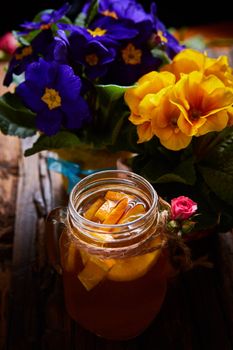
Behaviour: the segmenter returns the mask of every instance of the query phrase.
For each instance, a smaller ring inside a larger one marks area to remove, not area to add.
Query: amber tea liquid
[[[137,336],[148,326],[160,309],[165,296],[167,280],[166,272],[167,260],[166,253],[160,249],[152,249],[148,252],[140,250],[139,246],[136,253],[120,255],[114,257],[95,254],[83,245],[79,245],[78,241],[80,232],[75,228],[64,230],[60,239],[61,260],[63,271],[64,291],[67,310],[72,318],[85,328],[100,336],[109,339],[123,340]],[[93,235],[94,243],[100,246],[109,248],[109,239],[121,240],[120,225],[128,224],[143,217],[149,210],[150,204],[146,197],[140,193],[136,187],[127,191],[124,186],[112,186],[103,190],[100,186],[94,193],[90,193],[76,209],[81,216],[98,225],[116,225],[106,229],[100,233],[92,228],[90,235]],[[152,248],[161,242],[161,238],[157,236],[149,241]],[[135,235],[133,243],[138,245],[139,241]],[[116,249],[122,250],[120,242]],[[90,245],[90,239],[86,239],[87,245]],[[155,228],[151,228],[146,232],[150,235],[149,231]],[[96,235],[100,240],[96,243]]]

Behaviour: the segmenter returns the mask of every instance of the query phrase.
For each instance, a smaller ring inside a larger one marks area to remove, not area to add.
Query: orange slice
[[[79,249],[79,251],[82,261],[83,265],[85,266],[87,262],[89,259],[89,255],[85,250],[81,249]]]
[[[92,261],[88,259],[87,263],[84,268],[78,275],[78,277],[81,282],[85,288],[89,291],[96,286],[99,282],[103,280],[107,274],[107,272]]]
[[[117,205],[117,203],[111,200],[106,200],[100,207],[96,212],[95,214],[95,218],[99,219],[102,222],[106,219],[111,212],[113,208]]]
[[[108,225],[116,224],[124,213],[128,205],[128,198],[123,198],[118,204],[110,213],[103,222],[103,224],[110,224]]]
[[[73,242],[71,242],[68,251],[68,253],[65,264],[65,270],[71,272],[71,271],[75,271],[76,267],[77,251],[77,247],[75,243]]]
[[[134,199],[134,196],[126,194],[126,193],[114,191],[108,190],[110,191],[107,191],[105,195],[105,199],[108,199],[114,201],[118,201],[123,200],[121,199],[128,197],[126,198]]]
[[[107,278],[111,280],[118,281],[131,281],[141,277],[148,272],[151,267],[156,263],[161,253],[161,249],[158,249],[150,253],[147,253],[143,255],[121,259],[116,260],[116,263],[112,267],[108,273]],[[151,244],[151,246],[155,246],[161,242],[161,238],[157,237]]]
[[[103,205],[104,201],[102,198],[98,198],[86,211],[84,214],[84,217],[89,220],[92,220],[96,213],[99,208]]]
[[[140,203],[132,207],[127,211],[125,213],[119,221],[118,224],[126,223],[132,221],[136,219],[146,212],[145,208],[142,203],[141,205]]]
[[[89,291],[102,281],[106,277],[108,272],[115,263],[115,259],[108,259],[106,260],[91,256],[86,253],[85,260],[88,255],[90,257],[89,258],[86,263],[84,268],[78,275],[78,277],[81,282],[85,288]]]

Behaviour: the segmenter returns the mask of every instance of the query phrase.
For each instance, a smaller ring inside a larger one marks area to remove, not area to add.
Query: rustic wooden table
[[[23,157],[23,151],[29,141],[25,140],[21,143],[15,137],[8,137],[1,134],[0,139],[0,349],[13,350],[131,350],[209,350],[233,350],[233,232],[218,233],[194,242],[192,249],[194,255],[208,254],[209,260],[213,262],[213,268],[198,267],[180,275],[170,283],[164,304],[158,316],[145,332],[135,339],[123,342],[113,342],[102,339],[83,329],[72,321],[65,311],[61,279],[48,264],[45,246],[45,231],[44,227],[46,215],[53,207],[68,203],[60,175],[48,171],[46,160],[46,153],[38,154],[28,158]]]

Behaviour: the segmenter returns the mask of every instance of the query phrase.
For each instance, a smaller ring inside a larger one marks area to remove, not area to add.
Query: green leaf
[[[98,13],[98,0],[92,0],[92,2],[89,8],[88,14],[87,15],[86,24],[87,28],[89,25],[93,20]]]
[[[124,131],[125,124],[127,124],[129,112],[128,106],[124,103],[124,93],[128,87],[115,85],[97,85],[96,90],[97,100],[95,101],[96,109],[92,125],[88,131],[87,131],[89,142],[93,142],[94,145],[98,148],[104,148],[108,146],[114,148],[117,142],[122,139],[122,134]],[[124,148],[123,143],[120,146]]]
[[[97,128],[99,128],[106,131],[108,135],[114,129],[118,119],[121,119],[122,113],[126,113],[129,109],[124,102],[124,93],[128,87],[121,86],[115,85],[96,85],[97,97],[97,104],[99,107],[97,113],[98,117],[97,118],[98,123]],[[105,128],[108,126],[108,129]]]
[[[29,110],[22,104],[20,100],[15,94],[8,93],[0,97],[0,129],[3,133],[20,137],[24,137],[31,136],[36,133],[35,122],[35,114]]]
[[[165,183],[176,182],[181,183],[188,184],[186,180],[181,176],[177,174],[173,173],[169,173],[165,174],[161,176],[156,180],[155,179],[154,183]]]
[[[64,16],[58,21],[58,23],[71,24],[72,24],[72,22],[68,17]]]
[[[199,170],[209,187],[217,196],[220,199],[226,203],[233,205],[233,186],[232,188],[233,180],[233,127],[229,127],[218,133],[213,133],[211,138],[206,148],[203,148],[203,151],[206,152],[205,156],[199,164]]]
[[[31,136],[33,136],[36,132],[34,129],[26,128],[13,123],[9,123],[9,121],[8,120],[4,120],[0,115],[0,129],[3,133],[7,135],[16,136],[21,138],[25,138]]]
[[[76,18],[74,22],[74,24],[81,27],[85,27],[85,23],[87,16],[86,14],[82,13],[80,13]]]
[[[127,89],[132,88],[132,86],[123,86],[112,84],[107,85],[99,84],[100,85],[96,85],[97,92],[100,97],[103,96],[110,102],[117,100],[122,97]]]
[[[228,173],[223,170],[225,169],[215,169],[207,167],[201,166],[199,166],[199,169],[205,181],[213,192],[221,199],[229,204],[233,206],[233,171],[232,173]]]
[[[56,134],[57,135],[51,136],[41,135],[33,145],[33,147],[25,151],[25,156],[29,156],[44,150],[52,149],[69,148],[82,146],[82,143],[78,136],[70,132],[66,131],[62,131]]]
[[[206,49],[206,43],[204,37],[201,35],[195,35],[185,40],[183,43],[187,48],[191,48],[196,50],[203,51]]]
[[[116,151],[121,150],[119,151],[124,151],[126,150],[133,153],[140,153],[142,145],[137,144],[137,140],[138,138],[136,128],[133,124],[129,122],[127,116],[129,115],[125,115],[123,116],[127,119],[122,120],[121,129],[119,130],[118,137],[115,138],[115,142],[111,145],[110,149],[111,149],[116,152]],[[132,160],[133,163],[135,159],[135,156]]]
[[[196,178],[196,173],[192,159],[187,160],[180,163],[177,167],[173,167],[166,157],[161,154],[158,151],[157,154],[151,155],[147,158],[147,162],[144,166],[140,165],[141,167],[141,173],[153,183],[173,183],[171,182],[182,183],[188,185],[194,185]]]
[[[191,158],[178,163],[180,164],[173,170],[173,173],[178,176],[183,180],[179,182],[183,182],[189,185],[194,185],[196,181],[196,171],[194,165],[193,159]]]
[[[29,34],[25,35],[21,35],[20,31],[13,31],[13,35],[14,35],[17,41],[23,45],[27,46],[30,45],[31,41],[39,34],[40,30],[33,30],[35,31],[31,31]]]
[[[166,52],[163,51],[158,48],[153,48],[151,51],[152,56],[161,60],[162,62],[161,64],[162,66],[166,64],[170,63],[170,60],[166,53]]]

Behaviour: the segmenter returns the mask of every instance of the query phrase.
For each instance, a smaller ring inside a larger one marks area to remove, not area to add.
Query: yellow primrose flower
[[[155,71],[153,71],[147,74],[146,74],[140,78],[136,84],[136,86],[126,90],[125,96],[125,100],[129,107],[132,113],[138,115],[138,107],[141,100],[148,94],[152,93],[156,93],[165,87],[171,85],[175,83],[175,76],[172,74],[168,72],[164,72],[160,73]]]
[[[205,60],[204,71],[205,76],[214,75],[218,77],[225,85],[225,86],[232,87],[233,89],[233,69],[230,67],[228,57],[226,56],[221,56],[216,59],[214,58],[209,58]]]
[[[162,67],[161,71],[168,71],[175,74],[177,80],[179,80],[181,76],[181,73],[189,74],[193,71],[198,71],[203,72],[205,76],[214,75],[218,77],[226,86],[233,87],[233,69],[230,67],[228,57],[226,56],[219,56],[217,59],[208,57],[207,54],[197,51],[193,49],[184,49],[174,57],[172,62]]]
[[[139,104],[138,109],[138,115],[132,115],[128,118],[133,124],[137,125],[137,131],[139,139],[138,138],[138,143],[143,143],[141,142],[149,141],[154,135],[152,124],[153,123],[153,119],[157,117],[157,111],[158,107],[161,103],[163,97],[172,87],[172,85],[169,86],[164,88],[159,91],[158,93],[154,94],[151,93],[146,95],[141,101]]]
[[[151,93],[146,95],[139,104],[138,108],[139,118],[130,117],[130,119],[137,127],[138,138],[138,143],[149,141],[154,135],[158,137],[162,145],[171,150],[179,150],[188,146],[191,141],[192,137],[184,134],[179,128],[177,124],[178,118],[181,113],[178,107],[170,102],[170,95],[173,89],[173,84],[162,89],[158,92],[154,94]]]
[[[129,107],[131,111],[129,119],[133,124],[138,126],[137,131],[138,129],[139,141],[137,142],[142,142],[149,141],[153,136],[151,128],[151,109],[155,108],[153,104],[148,104],[147,112],[142,115],[139,111],[139,106],[144,97],[150,95],[155,94],[161,90],[165,87],[169,86],[175,83],[175,76],[168,72],[164,72],[160,73],[153,71],[140,78],[135,87],[128,89],[125,94],[125,100]],[[144,125],[142,124],[147,123]]]
[[[154,113],[154,117],[152,120],[152,128],[153,134],[157,136],[160,140],[161,144],[165,147],[171,150],[177,151],[187,147],[191,141],[193,137],[187,135],[182,132],[178,125],[178,121],[182,112],[180,110],[176,105],[170,102],[171,97],[173,94],[173,87],[166,92],[163,96],[159,104]]]
[[[195,71],[187,75],[183,75],[181,79],[177,83],[174,88],[174,94],[170,101],[177,106],[181,112],[180,116],[177,122],[178,126],[182,132],[189,136],[199,136],[212,131],[220,131],[226,127],[228,122],[228,116],[227,111],[231,106],[233,102],[233,90],[224,86],[222,81],[213,75],[206,77],[200,72]]]
[[[181,73],[189,74],[193,71],[200,71],[204,70],[204,63],[206,59],[206,56],[202,53],[193,49],[184,49],[174,57],[172,62],[169,64],[165,65],[161,68],[161,72],[164,71],[168,71],[172,73],[176,76],[176,80],[179,80],[180,78]]]

